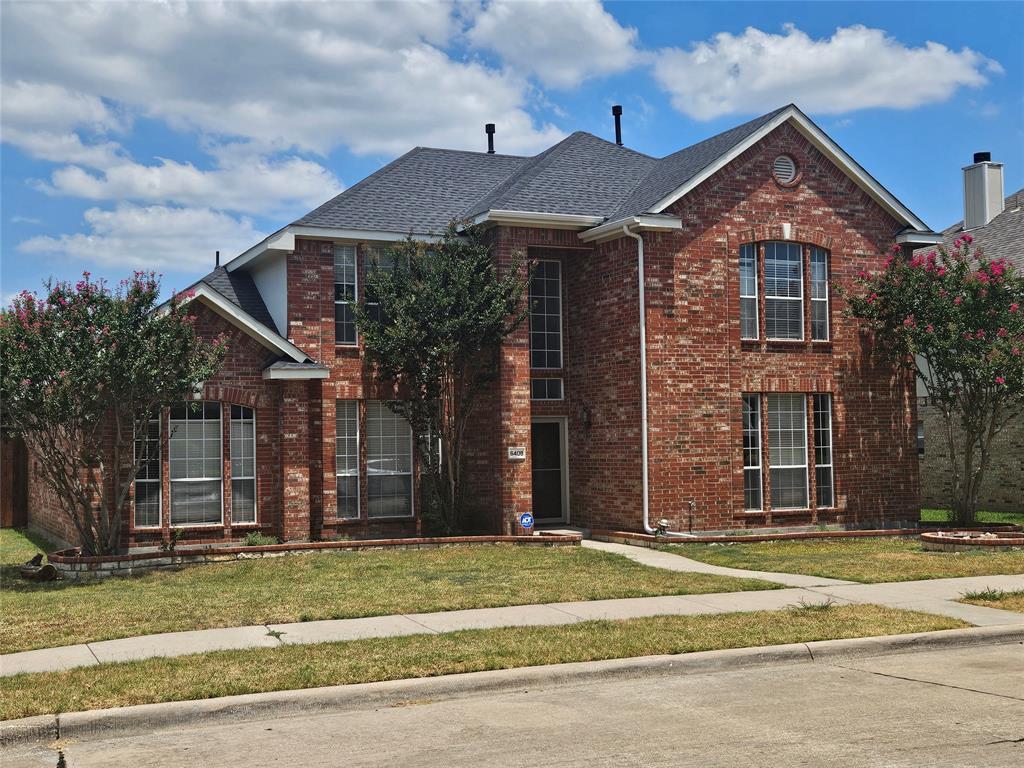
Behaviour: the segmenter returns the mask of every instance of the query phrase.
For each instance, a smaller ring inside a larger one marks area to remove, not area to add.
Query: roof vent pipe
[[[614,105],[612,108],[612,115],[614,116],[615,128],[615,137],[616,143],[619,147],[623,145],[621,129],[621,117],[623,109],[621,105]]]
[[[485,125],[485,129],[488,139],[488,147],[487,154],[495,154],[494,144],[495,123],[489,123]]]
[[[220,252],[218,249],[215,253],[215,267],[219,268],[220,266]]]

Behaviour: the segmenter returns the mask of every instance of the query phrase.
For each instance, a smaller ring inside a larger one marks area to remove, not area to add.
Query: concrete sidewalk
[[[868,603],[951,616],[977,626],[1024,625],[1024,614],[954,602],[966,592],[987,589],[1024,590],[1024,575],[972,577],[922,581],[862,584],[822,578],[724,568],[694,561],[674,554],[625,545],[586,541],[584,546],[620,554],[650,567],[747,577],[798,585],[776,590],[617,599],[486,608],[456,611],[211,629],[149,635],[0,655],[0,676],[56,670],[164,656],[178,656],[217,650],[278,647],[291,644],[310,644],[418,634],[437,634],[461,630],[518,626],[562,625],[597,619],[618,620],[661,615],[687,615],[776,610],[800,604],[832,600],[839,603]]]

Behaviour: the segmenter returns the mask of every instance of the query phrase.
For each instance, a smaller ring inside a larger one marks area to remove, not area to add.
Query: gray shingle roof
[[[661,159],[654,166],[635,186],[632,192],[608,218],[614,220],[647,212],[660,200],[688,181],[785,110],[789,106],[781,108],[676,152]]]
[[[202,278],[199,282],[205,283],[246,312],[259,322],[264,324],[272,330],[276,330],[276,326],[251,276],[246,272],[239,270],[229,272],[222,266]]]
[[[974,245],[982,250],[988,258],[1003,258],[1015,264],[1018,269],[1024,270],[1024,187],[1005,198],[1004,211],[983,227],[976,227],[969,232],[974,241]],[[963,220],[942,231],[944,243],[948,248],[963,231]]]
[[[296,221],[296,225],[345,228],[423,234],[442,231],[448,224],[524,164],[528,159],[516,156],[417,147]]]
[[[585,132],[575,132],[562,141],[523,164],[517,171],[465,211],[468,216],[491,210],[507,210],[548,213],[588,215],[607,217],[617,209],[633,189],[658,162],[654,158],[604,140]]]

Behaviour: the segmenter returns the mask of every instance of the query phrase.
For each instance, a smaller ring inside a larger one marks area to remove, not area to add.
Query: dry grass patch
[[[577,547],[518,547],[511,545],[414,550],[331,552],[196,566],[177,571],[161,571],[134,578],[115,578],[93,583],[59,582],[35,584],[19,580],[15,566],[39,550],[23,534],[5,529],[0,532],[0,558],[4,562],[0,612],[0,653],[156,633],[221,627],[582,600],[773,589],[780,585],[756,580],[673,572],[643,566],[620,556]]]
[[[707,563],[743,569],[801,574],[869,583],[1024,573],[1024,550],[996,552],[972,551],[957,553],[924,551],[916,538],[860,538],[821,540],[788,540],[732,544],[674,544],[664,546],[665,550]]]
[[[959,602],[1024,613],[1024,590],[1007,591],[999,589],[989,589],[985,590],[965,593]]]
[[[869,605],[827,606],[814,605],[779,611],[691,616],[668,616],[619,621],[594,621],[555,627],[516,627],[254,650],[214,652],[183,657],[154,659],[64,671],[0,678],[0,718],[7,719],[43,714],[270,691],[296,689],[529,666],[766,645],[959,628],[967,625],[954,619]]]

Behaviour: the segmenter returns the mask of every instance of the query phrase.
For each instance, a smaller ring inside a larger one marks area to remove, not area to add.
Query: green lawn
[[[167,701],[200,699],[231,695],[571,662],[744,647],[958,628],[966,625],[954,619],[869,605],[815,606],[770,612],[645,618],[625,621],[595,621],[556,627],[517,627],[253,650],[215,652],[175,658],[160,658],[49,673],[26,674],[0,679],[0,719]]]
[[[20,532],[3,529],[0,533],[0,559],[3,565],[0,598],[0,649],[2,653],[153,633],[218,627],[596,599],[773,589],[780,585],[755,580],[673,572],[641,566],[625,558],[578,547],[515,547],[510,545],[414,550],[335,552],[196,566],[178,571],[163,571],[135,578],[115,578],[93,583],[57,582],[38,584],[21,581],[14,566],[30,558],[38,548]]]
[[[1024,511],[1016,512],[1003,512],[979,511],[976,518],[980,524],[1013,524],[1024,525]],[[948,522],[950,510],[933,509],[922,509],[920,518],[922,522]]]
[[[960,602],[1024,613],[1024,590],[1005,591],[1005,590],[992,589],[976,592],[969,592],[964,595]]]
[[[969,576],[1024,573],[1024,551],[946,553],[942,552],[924,552],[917,538],[860,538],[856,539],[788,540],[733,544],[693,544],[665,545],[664,550],[708,563],[743,569],[803,574],[869,583]]]

